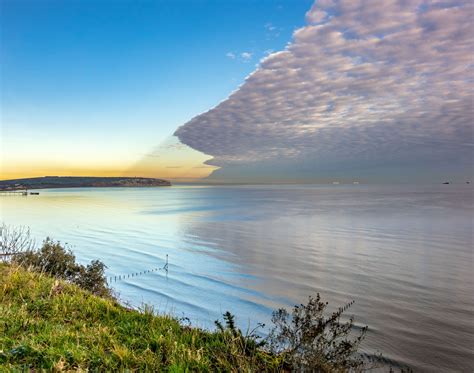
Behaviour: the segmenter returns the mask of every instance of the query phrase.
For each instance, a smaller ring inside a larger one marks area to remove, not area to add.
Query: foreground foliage
[[[3,223],[0,227],[0,260],[6,263],[12,263],[41,273],[45,273],[57,278],[76,284],[82,288],[102,297],[112,297],[112,290],[108,287],[105,275],[105,264],[98,260],[93,260],[86,266],[77,263],[73,253],[58,241],[54,241],[49,238],[45,239],[39,249],[31,237],[29,228],[23,227],[11,227]]]
[[[37,272],[48,274],[56,278],[64,280],[77,285],[82,288],[102,297],[112,297],[111,289],[108,287],[105,275],[105,266],[100,260],[94,260],[86,266],[77,263],[74,255],[71,250],[65,249],[59,242],[55,242],[47,238],[39,249],[31,249],[18,253],[12,257],[12,263],[31,269]]]
[[[254,330],[244,333],[236,327],[234,316],[228,311],[223,316],[223,321],[216,321],[216,330],[212,332],[184,325],[181,320],[165,315],[157,315],[149,306],[138,312],[120,305],[112,295],[104,274],[105,265],[99,261],[92,261],[87,267],[76,263],[73,253],[58,242],[46,239],[40,248],[36,248],[23,229],[21,234],[2,226],[0,243],[4,253],[12,253],[0,266],[0,368],[29,370],[42,369],[61,371],[65,370],[198,371],[271,371],[332,372],[361,371],[365,366],[357,354],[358,346],[365,336],[367,328],[363,328],[358,335],[352,338],[353,320],[344,323],[339,319],[352,303],[325,317],[327,304],[321,301],[319,294],[314,298],[310,297],[308,303],[295,306],[290,314],[283,308],[273,313],[271,334],[262,340],[256,330],[265,326],[260,324]]]
[[[299,315],[294,323],[295,328],[286,324],[276,324],[277,332],[269,339],[259,339],[254,332],[245,334],[235,326],[234,317],[229,313],[224,314],[224,325],[217,321],[217,331],[211,332],[183,325],[175,318],[165,315],[156,315],[151,308],[145,308],[140,312],[123,307],[114,300],[96,296],[76,285],[16,266],[3,264],[0,269],[0,366],[7,369],[20,368],[38,368],[62,370],[98,369],[102,370],[173,371],[305,371],[326,372],[345,371],[349,368],[362,368],[358,360],[353,357],[357,345],[345,340],[348,324],[336,325],[334,317],[318,320],[308,315],[318,326],[313,332],[307,319],[302,326]],[[298,306],[303,313],[313,312],[315,304],[313,299],[309,308]],[[344,339],[334,344],[333,332]],[[280,310],[274,315],[278,318],[284,313]],[[326,326],[321,325],[320,320],[326,320]],[[270,351],[270,344],[274,346],[276,351]]]
[[[341,322],[341,316],[354,302],[349,303],[326,317],[325,313],[328,303],[321,301],[319,293],[315,298],[311,297],[306,305],[301,304],[294,306],[291,315],[286,309],[280,309],[273,313],[272,321],[275,325],[270,335],[269,340],[272,350],[282,356],[289,367],[301,371],[339,371],[344,372],[350,370],[354,371],[363,367],[364,362],[361,358],[357,358],[357,350],[367,331],[367,327],[363,327],[358,335],[351,339],[349,336],[353,327],[353,317],[347,322]]]
[[[38,368],[62,370],[81,369],[159,371],[208,370],[277,371],[281,365],[281,358],[259,349],[246,350],[240,340],[227,332],[209,332],[181,325],[176,319],[165,315],[156,316],[151,308],[146,308],[140,312],[125,308],[113,300],[101,298],[64,281],[9,265],[0,265],[0,366],[7,369],[20,368]]]

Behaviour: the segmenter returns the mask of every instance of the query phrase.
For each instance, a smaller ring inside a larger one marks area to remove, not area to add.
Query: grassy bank
[[[294,306],[290,313],[284,308],[274,311],[269,335],[263,340],[253,331],[244,334],[236,325],[232,314],[226,312],[221,320],[215,320],[216,331],[203,330],[183,324],[176,318],[166,315],[158,315],[149,307],[139,311],[129,309],[118,303],[106,281],[103,262],[96,260],[87,265],[79,264],[72,252],[59,243],[48,238],[38,247],[30,238],[28,229],[12,229],[3,224],[0,228],[0,290],[0,371],[17,369],[35,371],[39,369],[62,371],[74,370],[79,371],[231,371],[254,372],[270,371],[353,372],[362,370],[368,366],[356,352],[367,331],[367,326],[354,333],[352,318],[343,323],[340,316],[354,303],[349,303],[332,313],[327,312],[327,303],[322,301],[319,295],[308,298],[308,303]]]
[[[127,309],[113,300],[101,298],[81,289],[75,285],[11,265],[0,264],[0,367],[7,369],[29,367],[61,370],[80,369],[118,370],[125,369],[145,371],[226,370],[259,371],[278,371],[281,367],[281,361],[279,357],[245,344],[244,339],[227,332],[210,332],[183,326],[176,319],[166,316],[158,316],[146,309],[142,312]]]

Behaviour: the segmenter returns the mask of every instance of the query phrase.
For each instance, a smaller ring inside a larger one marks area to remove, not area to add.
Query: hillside
[[[9,371],[18,368],[57,370],[88,370],[115,371],[120,370],[145,371],[234,371],[238,369],[244,371],[275,371],[280,362],[278,357],[257,349],[238,336],[229,332],[209,332],[183,325],[177,320],[166,315],[158,316],[150,309],[145,309],[141,312],[125,308],[112,299],[100,298],[71,284],[13,266],[0,264],[0,369]]]
[[[170,182],[166,180],[153,178],[131,177],[90,177],[50,176],[43,177],[29,178],[6,180],[0,180],[0,190],[33,189],[59,188],[92,187],[147,187],[170,186]]]

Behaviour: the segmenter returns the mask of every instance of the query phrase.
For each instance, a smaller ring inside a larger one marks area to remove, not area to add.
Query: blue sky
[[[450,0],[435,2],[428,0],[369,0],[357,2],[351,0],[283,1],[122,1],[88,0],[83,1],[7,0],[1,1],[1,124],[0,177],[5,178],[51,174],[66,175],[138,175],[190,180],[210,175],[211,180],[245,182],[314,182],[331,180],[394,181],[420,180],[434,182],[471,179],[474,165],[473,104],[472,63],[474,2],[467,0]]]
[[[294,29],[304,24],[304,15],[312,1],[85,1],[5,0],[1,2],[1,38],[2,146],[10,154],[20,147],[34,150],[35,158],[43,156],[38,141],[57,145],[71,160],[54,166],[75,168],[82,161],[86,170],[94,157],[121,157],[124,167],[168,138],[178,126],[223,100],[240,85],[268,50],[281,50],[290,39]],[[44,158],[44,168],[48,168],[54,155],[50,154]],[[251,53],[251,58],[241,58],[242,53]]]

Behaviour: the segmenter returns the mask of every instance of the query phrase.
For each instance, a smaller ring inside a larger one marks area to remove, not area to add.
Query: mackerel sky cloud
[[[282,177],[286,170],[293,178],[297,169],[316,177],[328,170],[339,170],[341,175],[350,170],[355,176],[359,170],[396,168],[401,170],[422,165],[428,170],[459,168],[461,173],[472,172],[473,144],[474,6],[472,1],[395,1],[319,0],[306,14],[307,25],[295,31],[292,40],[285,50],[270,54],[229,98],[180,127],[175,133],[181,142],[214,157],[206,163],[222,167],[214,176],[231,177],[232,173],[280,168]]]

